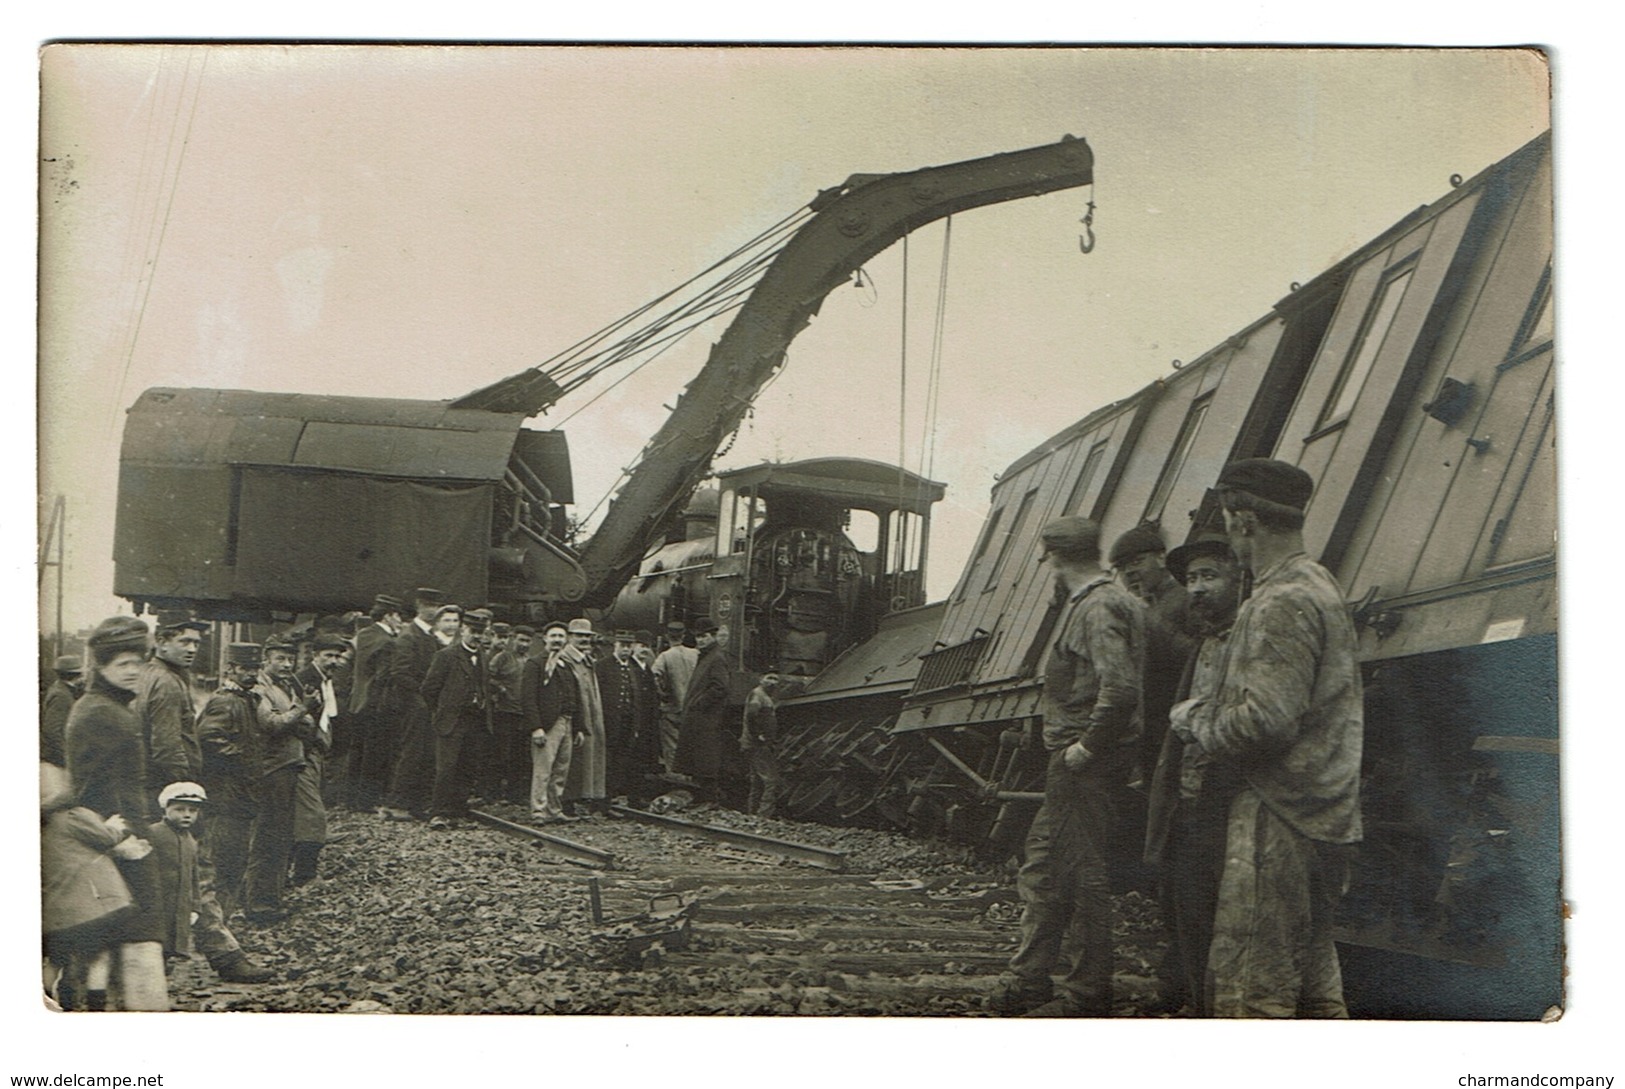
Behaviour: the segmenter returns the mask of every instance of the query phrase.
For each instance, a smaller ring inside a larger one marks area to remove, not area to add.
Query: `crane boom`
[[[706,474],[721,443],[739,424],[757,392],[783,361],[790,343],[817,313],[825,297],[867,261],[908,232],[959,211],[1092,183],[1093,153],[1084,139],[1067,136],[1055,143],[952,164],[887,175],[855,175],[837,187],[822,191],[809,206],[815,213],[776,256],[662,426],[651,439],[580,556],[588,590],[581,602],[592,607],[607,607],[622,584],[634,574],[646,548]]]

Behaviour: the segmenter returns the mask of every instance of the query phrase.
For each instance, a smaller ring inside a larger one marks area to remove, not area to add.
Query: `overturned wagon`
[[[378,592],[433,584],[462,601],[497,603],[521,612],[548,602],[577,600],[586,588],[580,567],[563,542],[564,504],[573,501],[568,447],[563,432],[526,430],[523,415],[458,408],[444,402],[160,387],[146,391],[129,411],[123,440],[114,549],[116,594],[148,607],[184,606],[216,619],[254,620],[275,614],[340,611],[364,605]]]

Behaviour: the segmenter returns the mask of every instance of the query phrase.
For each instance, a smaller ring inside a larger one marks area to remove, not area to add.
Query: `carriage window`
[[[1079,513],[1091,484],[1104,457],[1108,444],[1106,439],[1094,444],[1087,456],[1083,467],[1062,511],[1062,516],[1074,515]]]
[[[1037,488],[1028,491],[1023,497],[1015,516],[1010,525],[1009,531],[1002,542],[998,555],[984,586],[984,591],[992,588],[996,583],[1001,570],[1012,548],[1013,544],[1022,531],[1023,525],[1037,495]]]
[[[1212,398],[1211,391],[1193,401],[1145,510],[1142,521],[1159,522],[1173,487],[1181,473],[1199,432]]]
[[[959,598],[963,599],[964,593],[971,581],[972,576],[985,555],[991,541],[997,532],[1004,510],[1003,506],[992,514],[981,535],[972,558],[967,568],[959,593]]]
[[[1415,268],[1407,267],[1403,272],[1392,276],[1384,282],[1367,313],[1365,324],[1334,385],[1318,424],[1317,431],[1347,418],[1372,367],[1395,317]]]

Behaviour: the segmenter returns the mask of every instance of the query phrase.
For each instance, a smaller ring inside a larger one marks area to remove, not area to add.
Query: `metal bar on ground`
[[[507,833],[532,839],[548,849],[573,860],[587,863],[606,869],[614,868],[615,862],[613,853],[556,836],[527,825],[515,823],[482,811],[470,810],[469,815],[472,819]]]
[[[847,863],[845,855],[837,850],[764,836],[725,827],[688,821],[618,805],[610,805],[611,812],[642,822],[689,833],[713,840],[751,848],[838,872],[844,871]]]

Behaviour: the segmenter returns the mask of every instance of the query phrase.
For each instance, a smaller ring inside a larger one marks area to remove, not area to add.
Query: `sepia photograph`
[[[38,662],[42,1008],[58,1019],[82,1012],[658,1017],[1553,1022],[1567,1008],[1560,759],[1553,70],[1542,48],[232,43],[59,41],[39,51]]]

